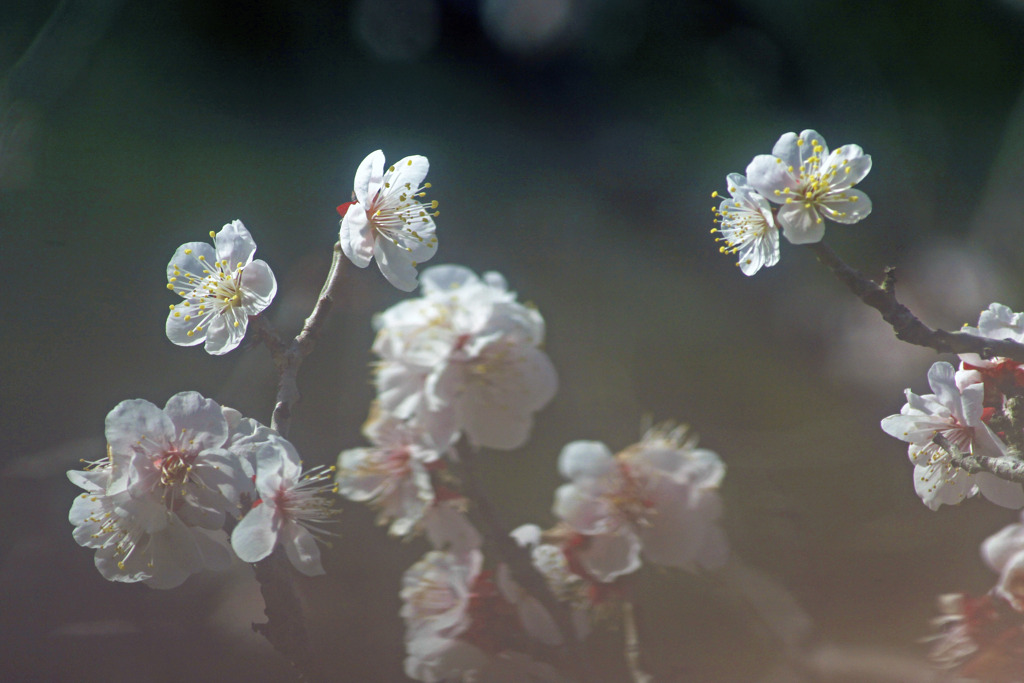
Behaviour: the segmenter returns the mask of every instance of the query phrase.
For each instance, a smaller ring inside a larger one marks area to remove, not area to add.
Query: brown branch
[[[975,454],[964,453],[941,434],[936,434],[931,440],[948,453],[953,464],[969,473],[988,472],[993,474],[1001,479],[1018,483],[1024,483],[1024,461],[1009,457],[993,457]]]
[[[553,618],[560,633],[576,680],[582,683],[591,683],[596,680],[589,669],[569,613],[568,607],[558,600],[541,572],[534,566],[528,549],[520,546],[510,535],[509,531],[499,519],[488,498],[480,486],[475,469],[475,453],[464,450],[458,454],[462,472],[462,492],[470,502],[468,514],[473,523],[509,569],[516,582],[542,605]]]
[[[306,611],[297,573],[285,556],[281,547],[277,546],[268,558],[252,564],[265,602],[266,623],[253,624],[253,629],[262,635],[295,667],[304,682],[321,678],[316,672],[304,616]],[[286,344],[269,321],[262,315],[254,317],[257,334],[270,351],[279,377],[278,390],[270,426],[283,436],[287,436],[293,406],[301,399],[296,380],[298,370],[304,358],[311,353],[339,290],[344,257],[340,245],[335,243],[330,270],[314,307],[297,336]]]
[[[1024,364],[1024,344],[1008,340],[997,340],[962,332],[950,332],[940,329],[933,329],[924,324],[905,306],[896,299],[894,269],[887,267],[884,282],[880,286],[857,270],[850,267],[830,248],[822,242],[806,245],[815,253],[819,261],[831,270],[836,277],[855,295],[866,304],[879,311],[885,321],[891,325],[897,338],[911,344],[931,348],[940,353],[977,353],[983,358],[1004,357]]]
[[[343,270],[344,256],[339,242],[333,248],[333,257],[327,277],[312,311],[305,321],[302,329],[290,343],[285,344],[269,321],[262,315],[255,318],[257,332],[270,351],[279,376],[278,390],[270,426],[283,436],[287,436],[293,407],[302,398],[297,386],[297,372],[304,358],[312,352],[339,290]]]

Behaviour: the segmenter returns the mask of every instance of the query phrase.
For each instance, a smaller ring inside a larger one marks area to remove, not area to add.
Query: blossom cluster
[[[1024,395],[1024,367],[1012,360],[1000,357],[983,358],[976,353],[960,354],[959,370],[945,362],[936,362],[927,373],[932,393],[920,395],[906,389],[906,403],[899,414],[883,418],[881,428],[895,438],[908,442],[908,454],[914,466],[914,487],[928,508],[936,509],[943,504],[956,504],[979,493],[996,504],[1011,508],[1024,508],[1024,490],[1020,484],[1002,479],[990,472],[968,472],[957,460],[958,455],[972,455],[1007,461],[1020,459],[1024,437],[1017,412],[1023,407],[1020,400]],[[994,303],[981,313],[977,327],[965,326],[964,331],[986,338],[1024,341],[1024,316],[1001,304]]]
[[[718,227],[711,231],[720,235],[716,240],[723,243],[720,252],[738,255],[738,266],[745,275],[752,275],[762,268],[775,265],[779,259],[779,229],[792,244],[807,244],[821,241],[825,230],[824,219],[843,224],[853,224],[867,217],[873,208],[867,194],[852,187],[865,178],[871,168],[871,159],[858,145],[848,144],[830,151],[823,137],[814,130],[804,130],[798,135],[790,131],[779,138],[770,155],[757,155],[747,167],[745,175],[730,173],[726,180],[730,196],[713,209]]]
[[[312,575],[323,573],[318,549],[307,527],[325,519],[329,513],[321,494],[326,476],[315,472],[302,478],[295,448],[274,431],[193,391],[172,395],[163,409],[143,399],[125,400],[106,416],[107,455],[82,471],[68,471],[69,480],[86,491],[74,499],[69,515],[78,544],[95,549],[95,567],[110,581],[143,582],[154,588],[170,588],[181,584],[189,575],[204,569],[220,570],[229,566],[234,556],[253,563],[269,555],[277,543],[283,544],[290,559],[301,572]],[[237,519],[248,505],[253,509],[236,525],[229,539],[224,530],[226,521]]]
[[[407,537],[422,531],[435,548],[405,574],[402,592],[406,625],[406,674],[417,680],[557,680],[549,666],[526,655],[535,650],[530,641],[550,646],[562,644],[564,636],[540,600],[518,584],[506,563],[483,556],[483,535],[465,515],[473,503],[461,488],[459,445],[464,438],[471,448],[517,449],[527,441],[535,413],[550,401],[558,384],[556,372],[543,350],[544,320],[535,308],[521,304],[497,272],[478,276],[464,267],[448,265],[425,269],[420,278],[421,296],[401,302],[375,317],[376,396],[363,432],[371,446],[345,450],[339,457],[336,478],[340,495],[375,507],[391,535]],[[713,452],[698,448],[684,427],[663,426],[649,430],[640,442],[615,455],[597,441],[567,444],[558,462],[561,473],[571,481],[557,490],[553,510],[562,522],[547,532],[527,524],[512,534],[557,599],[566,603],[579,639],[589,631],[594,608],[621,596],[621,578],[639,569],[643,561],[691,570],[721,566],[729,550],[717,522],[722,510],[717,490],[725,468]]]

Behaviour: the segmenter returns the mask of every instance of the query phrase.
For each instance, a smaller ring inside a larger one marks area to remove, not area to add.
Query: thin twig
[[[312,311],[305,321],[302,329],[291,342],[286,345],[268,320],[261,315],[256,318],[257,332],[270,351],[279,376],[278,390],[270,426],[283,436],[287,436],[293,407],[302,398],[297,386],[297,372],[304,358],[311,353],[329,314],[340,287],[344,258],[340,243],[335,243],[333,251],[333,257],[327,277]]]
[[[525,591],[538,600],[552,617],[561,635],[576,680],[582,683],[590,683],[596,679],[590,674],[566,604],[560,603],[544,577],[534,565],[528,550],[518,545],[510,535],[509,531],[499,520],[487,496],[480,486],[475,469],[475,454],[465,449],[457,455],[462,466],[463,493],[470,502],[469,515],[474,524],[507,566],[515,580]]]
[[[1008,457],[994,457],[968,453],[964,453],[941,434],[936,434],[931,441],[946,451],[954,465],[970,473],[987,472],[991,473],[1002,479],[1018,483],[1024,483],[1024,461]]]
[[[315,673],[309,636],[305,623],[305,605],[297,574],[278,545],[270,556],[252,565],[265,602],[266,623],[253,624],[253,629],[265,637],[295,667],[303,681],[316,680],[319,676]],[[340,244],[335,243],[330,269],[317,301],[302,329],[291,342],[286,344],[269,321],[262,314],[254,319],[256,332],[270,351],[279,377],[278,390],[270,426],[283,436],[287,436],[293,407],[300,399],[296,378],[298,370],[303,360],[313,349],[340,287],[343,258]]]
[[[911,344],[931,348],[940,353],[977,353],[983,358],[1004,357],[1024,364],[1024,345],[1010,340],[997,340],[962,332],[950,332],[940,329],[933,329],[924,324],[905,306],[896,299],[894,270],[888,267],[882,287],[846,264],[834,251],[822,242],[806,245],[814,252],[819,260],[855,295],[868,305],[880,312],[884,320],[892,326],[897,338]]]
[[[633,683],[654,683],[654,677],[644,671],[641,662],[641,649],[633,602],[629,599],[625,599],[621,604],[624,633],[624,650],[625,658]]]

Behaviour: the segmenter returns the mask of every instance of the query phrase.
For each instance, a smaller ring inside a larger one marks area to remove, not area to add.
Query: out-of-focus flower
[[[556,490],[554,513],[586,539],[575,552],[586,571],[599,581],[610,582],[639,568],[641,554],[652,563],[694,570],[700,567],[712,569],[723,565],[728,555],[728,544],[717,522],[722,512],[717,488],[726,471],[724,465],[713,451],[695,448],[695,440],[688,437],[685,427],[664,426],[651,429],[640,442],[615,455],[601,442],[579,441],[568,444],[559,457],[559,471],[572,482]]]
[[[472,587],[482,569],[483,555],[478,549],[465,553],[455,553],[440,551],[431,551],[404,573],[400,595],[404,604],[400,612],[407,625],[407,641],[426,635],[453,638],[465,632],[470,626],[469,611]]]
[[[914,483],[916,491],[926,505],[934,510],[943,504],[955,504],[980,492],[991,501],[1004,507],[1017,508],[1024,506],[1024,492],[1020,484],[1003,480],[988,472],[969,473],[954,464],[949,453],[934,440],[938,434],[962,452],[997,457],[1007,455],[1005,446],[982,419],[984,408],[984,387],[981,383],[965,386],[962,391],[957,388],[954,368],[947,362],[936,362],[929,371],[927,379],[934,394],[916,395],[908,388],[905,393],[907,401],[899,415],[888,416],[881,421],[881,428],[891,436],[909,443],[908,454],[915,466]]]
[[[857,223],[871,213],[871,201],[865,193],[851,188],[866,176],[871,168],[871,158],[857,145],[849,144],[840,147],[830,153],[823,137],[814,130],[804,130],[799,136],[791,132],[781,136],[770,155],[758,155],[747,167],[746,176],[750,186],[767,199],[782,205],[778,210],[777,219],[787,239],[794,244],[814,243],[822,239],[825,229],[823,218],[845,224]]]
[[[229,432],[228,425],[219,405],[195,392],[182,392],[171,397],[163,410],[146,400],[138,399],[122,401],[107,415],[105,428],[111,463],[111,478],[106,490],[108,496],[126,492],[133,498],[156,498],[187,525],[213,529],[222,528],[226,514],[237,515],[240,494],[251,490],[251,485],[234,454],[224,448]]]
[[[252,260],[257,246],[241,221],[236,220],[224,226],[219,233],[210,232],[214,246],[200,242],[187,243],[178,248],[167,267],[168,288],[184,298],[183,302],[172,306],[166,322],[166,334],[173,343],[183,347],[205,343],[204,350],[213,355],[224,354],[236,348],[244,338],[249,316],[260,314],[272,302],[277,290],[276,279],[268,265],[262,260]]]
[[[231,544],[239,558],[247,562],[256,562],[267,557],[279,542],[283,546],[290,561],[302,573],[309,576],[323,574],[319,548],[313,533],[324,533],[319,525],[332,519],[334,514],[331,502],[324,494],[337,491],[336,485],[332,483],[334,468],[317,467],[303,474],[300,458],[291,443],[281,437],[275,437],[261,444],[256,451],[256,488],[259,498],[235,528],[231,537]]]
[[[428,469],[433,464],[443,466],[439,450],[429,442],[429,436],[412,425],[380,411],[375,407],[363,428],[363,434],[374,446],[344,450],[339,456],[336,477],[340,494],[353,501],[368,502],[379,510],[378,522],[383,523],[390,522],[389,533],[398,537],[412,534],[436,498]]]
[[[354,187],[355,201],[338,207],[342,216],[339,239],[343,252],[357,267],[364,268],[375,258],[381,272],[392,285],[403,291],[413,291],[417,285],[416,266],[435,256],[437,246],[434,218],[438,215],[436,200],[426,203],[422,202],[431,183],[423,183],[429,168],[428,158],[418,155],[405,157],[385,171],[383,151],[375,150],[362,161],[355,176]]]
[[[430,433],[436,443],[449,443],[463,430],[474,445],[508,449],[520,447],[527,439],[533,422],[532,414],[550,401],[557,387],[557,376],[549,359],[540,349],[544,334],[544,320],[537,311],[517,302],[500,275],[488,272],[482,279],[461,266],[437,266],[423,271],[423,297],[396,305],[377,317],[378,335],[373,348],[382,359],[377,372],[378,399],[384,409],[402,419],[411,420]]]
[[[984,541],[981,546],[981,555],[984,560],[1000,577],[994,592],[1005,600],[1019,612],[1024,612],[1024,523],[1019,522],[1007,526]]]
[[[948,594],[939,597],[939,607],[942,614],[933,620],[933,626],[940,632],[926,639],[932,642],[930,658],[937,666],[955,673],[956,680],[983,681],[990,683],[1019,683],[1024,662],[1024,617],[997,595],[988,594],[978,597],[962,594]]]
[[[205,568],[224,569],[230,562],[230,553],[220,536],[226,515],[237,515],[239,498],[253,487],[237,456],[224,448],[230,430],[220,406],[192,391],[173,395],[163,410],[142,399],[123,401],[106,418],[107,457],[85,470],[68,472],[69,480],[87,491],[74,501],[68,518],[75,527],[74,536],[79,544],[96,549],[95,562],[102,575],[109,580],[129,582],[141,581],[159,589],[180,585],[190,574]]]
[[[956,376],[957,384],[961,389],[971,384],[982,383],[986,385],[986,404],[1002,405],[1001,399],[1008,382],[1010,387],[1018,387],[1024,385],[1024,368],[1017,362],[1001,357],[983,358],[978,353],[960,353],[961,367]],[[1024,342],[1024,314],[1014,312],[1007,306],[993,302],[987,309],[980,313],[978,327],[964,326],[962,331],[968,333],[992,339]]]
[[[736,173],[727,175],[727,186],[732,198],[723,200],[718,208],[713,208],[719,227],[711,231],[721,233],[716,240],[725,243],[720,249],[721,253],[738,254],[738,266],[745,275],[751,276],[761,268],[775,265],[779,259],[779,242],[778,231],[770,204],[749,185],[745,177]],[[718,197],[717,192],[712,195]]]

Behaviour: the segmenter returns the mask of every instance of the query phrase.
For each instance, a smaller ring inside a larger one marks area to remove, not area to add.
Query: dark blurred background
[[[173,592],[105,582],[73,539],[66,515],[76,491],[63,473],[103,454],[103,418],[121,399],[144,398],[161,405],[177,391],[195,390],[268,423],[276,380],[265,348],[247,348],[219,358],[169,344],[162,330],[169,303],[164,268],[175,248],[241,218],[281,285],[270,315],[282,332],[295,333],[320,289],[357,163],[378,147],[392,160],[414,153],[430,157],[432,196],[440,201],[438,262],[498,271],[547,318],[549,351],[562,385],[521,452],[487,454],[483,475],[506,522],[550,524],[558,452],[569,440],[601,439],[615,451],[637,441],[643,419],[688,421],[727,464],[724,523],[738,558],[796,601],[812,622],[815,641],[911,665],[922,658],[937,593],[987,590],[996,579],[977,556],[980,541],[1018,516],[979,500],[931,513],[914,495],[905,446],[880,432],[879,419],[900,409],[904,386],[923,392],[932,352],[900,345],[876,314],[855,302],[805,251],[784,243],[781,264],[747,279],[710,239],[712,193],[785,132],[816,128],[833,147],[857,142],[875,161],[861,187],[874,199],[874,214],[860,225],[829,227],[825,241],[872,277],[897,265],[902,298],[930,324],[955,329],[995,300],[1023,310],[1021,224],[1024,207],[1024,2],[985,0],[366,0],[330,4],[280,0],[10,1],[0,10],[0,274],[0,681],[290,681],[291,670],[249,627],[263,608],[249,568],[194,576]],[[397,590],[402,572],[426,550],[426,543],[389,540],[366,509],[346,503],[338,541],[326,554],[327,577],[310,582],[320,664],[336,681],[399,681],[403,655]],[[771,676],[780,656],[765,628],[714,580],[670,570],[647,574],[639,599],[650,666],[665,681],[756,681]],[[333,462],[342,449],[365,445],[359,431],[370,401],[371,315],[403,298],[372,268],[348,271],[344,297],[298,380],[304,396],[290,433],[308,465]],[[619,666],[614,630],[603,667]]]

